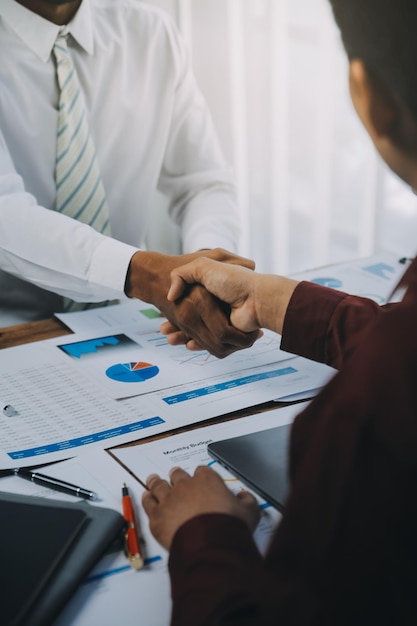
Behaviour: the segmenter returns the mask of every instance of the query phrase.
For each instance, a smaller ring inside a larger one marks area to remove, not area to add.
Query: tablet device
[[[112,542],[123,534],[126,521],[118,511],[92,505],[86,502],[72,502],[8,493],[0,491],[0,588],[2,593],[0,607],[0,622],[2,626],[48,626],[52,624],[71,596]]]
[[[244,483],[277,509],[283,511],[289,487],[288,467],[289,449],[289,438],[292,424],[288,424],[208,444],[208,453],[229,471],[236,476]]]
[[[88,522],[87,514],[81,509],[63,509],[54,507],[53,504],[41,507],[30,502],[11,501],[0,498],[0,560],[2,565],[0,575],[0,585],[2,596],[1,608],[2,624],[9,625],[19,625],[25,622],[26,617],[38,598],[47,588],[59,568],[60,564]]]

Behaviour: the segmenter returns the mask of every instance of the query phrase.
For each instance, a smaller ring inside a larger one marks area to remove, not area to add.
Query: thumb
[[[171,285],[167,294],[167,299],[170,301],[174,301],[184,294],[188,284],[193,284],[197,283],[204,284],[204,273],[207,268],[208,260],[200,257],[182,266],[177,267],[171,271]]]
[[[258,523],[260,518],[260,514],[259,505],[255,497],[250,493],[243,488],[237,495],[238,499],[244,508],[244,512],[243,519],[248,525],[251,531],[254,531]]]
[[[172,302],[176,300],[183,295],[186,290],[188,282],[183,278],[174,270],[171,273],[171,284],[167,294],[167,299]]]

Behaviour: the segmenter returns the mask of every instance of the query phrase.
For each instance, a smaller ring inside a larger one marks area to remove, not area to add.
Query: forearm
[[[288,305],[283,327],[281,349],[339,368],[343,362],[361,342],[363,335],[387,309],[369,299],[350,295],[342,292],[304,281],[299,283],[292,296]]]
[[[54,211],[38,205],[34,196],[26,192],[22,178],[17,173],[3,138],[0,132],[0,268],[10,274],[52,292],[82,301],[98,301],[123,297],[124,283],[129,262],[136,249],[130,246],[103,236],[88,226]]]
[[[50,291],[76,299],[87,301],[97,301],[123,297],[124,282],[129,261],[136,249],[101,235],[88,226],[37,205],[33,197],[22,191],[0,197],[0,266],[4,271]]]

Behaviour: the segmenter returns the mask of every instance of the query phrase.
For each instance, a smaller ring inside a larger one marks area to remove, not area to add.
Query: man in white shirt
[[[175,305],[166,301],[171,269],[194,257],[164,255],[144,249],[158,189],[170,198],[169,215],[181,228],[183,252],[195,256],[197,250],[219,248],[236,251],[238,223],[232,178],[220,150],[207,107],[190,70],[184,45],[170,19],[161,11],[135,0],[0,0],[0,326],[48,316],[61,309],[62,296],[81,302],[97,302],[130,296],[154,303],[186,335],[188,324],[195,325],[203,309],[207,317],[198,321],[202,345],[220,356],[251,344],[255,340],[233,329],[213,298],[199,286],[188,297]],[[112,237],[106,237],[87,226],[56,211],[55,167],[58,91],[52,48],[61,30],[68,34],[68,44],[85,100],[90,133],[94,143],[109,208]],[[244,259],[213,250],[209,254],[223,260],[252,265]]]

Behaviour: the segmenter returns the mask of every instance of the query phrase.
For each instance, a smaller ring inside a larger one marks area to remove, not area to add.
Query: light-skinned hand
[[[267,328],[281,334],[288,304],[298,282],[288,278],[267,274],[260,274],[241,266],[219,263],[215,260],[201,257],[182,267],[175,268],[171,273],[171,285],[167,296],[169,301],[175,301],[188,291],[190,285],[198,284],[203,286],[211,293],[230,307],[230,320],[234,327],[246,333],[256,333],[262,328]],[[175,329],[170,324],[161,325],[161,332],[173,335],[170,340],[172,344],[176,340]]]

